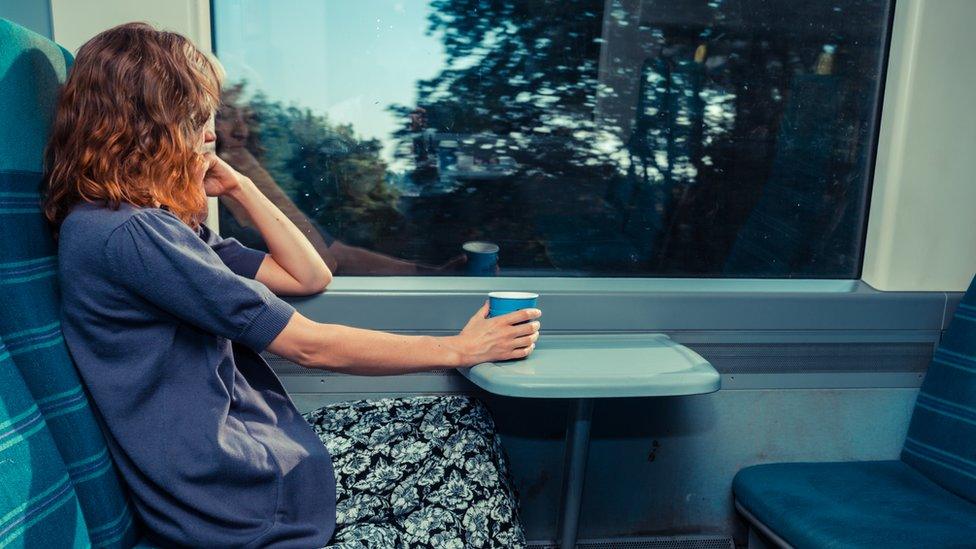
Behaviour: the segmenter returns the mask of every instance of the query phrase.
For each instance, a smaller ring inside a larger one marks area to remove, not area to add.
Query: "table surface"
[[[720,375],[705,359],[690,349],[660,334],[548,335],[543,333],[534,352],[525,360],[481,364],[459,371],[468,379],[486,391],[499,395],[532,398],[599,398],[676,396],[710,393],[720,389]]]

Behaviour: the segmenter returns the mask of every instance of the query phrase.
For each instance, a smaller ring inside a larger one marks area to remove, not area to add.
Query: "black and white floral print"
[[[463,396],[438,396],[355,401],[333,404],[305,414],[305,418],[314,428],[332,455],[337,485],[337,528],[329,549],[366,548],[381,549],[431,547],[440,549],[493,548],[525,547],[524,535],[518,516],[516,495],[492,418],[481,401]]]

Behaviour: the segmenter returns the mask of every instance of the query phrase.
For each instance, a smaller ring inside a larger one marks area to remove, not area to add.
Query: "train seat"
[[[833,463],[784,463],[757,465],[740,470],[733,482],[736,508],[762,536],[749,536],[759,542],[791,547],[972,547],[976,536],[976,278],[974,279],[958,307],[939,347],[934,354],[916,402],[900,460],[888,461]]]

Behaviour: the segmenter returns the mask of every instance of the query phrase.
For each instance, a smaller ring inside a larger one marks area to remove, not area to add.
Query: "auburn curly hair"
[[[219,104],[223,70],[182,35],[158,30],[145,23],[127,23],[100,33],[81,47],[59,97],[50,137],[45,154],[44,213],[57,231],[72,207],[80,201],[104,201],[116,210],[123,201],[141,207],[165,206],[195,230],[206,215],[207,200],[199,175],[204,159],[196,150],[199,133]]]

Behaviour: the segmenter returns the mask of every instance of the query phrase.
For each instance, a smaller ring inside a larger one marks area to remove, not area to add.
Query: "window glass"
[[[306,233],[337,274],[515,276],[655,276],[857,278],[859,271],[891,5],[889,0],[379,0],[367,2],[327,2],[319,0],[214,0],[215,49],[229,74],[217,127],[219,154],[254,182]],[[256,247],[264,246],[242,207],[221,202],[221,232]]]

